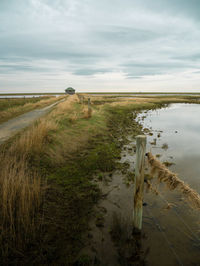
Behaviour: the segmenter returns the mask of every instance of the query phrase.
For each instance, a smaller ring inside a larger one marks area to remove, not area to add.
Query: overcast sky
[[[179,91],[200,92],[200,0],[0,0],[0,92],[57,92],[62,91],[70,85],[79,91],[116,91],[120,92],[127,91]]]

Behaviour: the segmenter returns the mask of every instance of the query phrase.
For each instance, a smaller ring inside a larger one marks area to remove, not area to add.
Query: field
[[[0,123],[4,122],[10,119],[20,115],[27,112],[35,109],[44,107],[49,105],[59,100],[60,99],[62,99],[62,96],[58,98],[57,97],[53,97],[45,96],[43,97],[23,98],[18,98],[0,99]]]
[[[173,102],[188,103],[197,102],[198,98],[186,96],[174,97],[145,97],[129,99],[124,98],[100,96],[90,96],[84,94],[84,102],[80,103],[78,95],[70,96],[56,106],[44,117],[39,119],[31,126],[0,146],[0,166],[1,170],[0,177],[0,223],[1,227],[0,236],[1,259],[4,264],[15,265],[92,265],[93,261],[88,251],[83,249],[89,245],[90,231],[90,224],[93,220],[98,227],[103,227],[105,211],[99,211],[97,207],[99,202],[105,197],[105,192],[101,188],[101,184],[108,181],[114,171],[119,171],[126,176],[126,184],[132,180],[131,173],[127,173],[125,164],[119,162],[122,147],[127,143],[127,136],[131,134],[133,138],[142,132],[142,127],[135,119],[140,111],[159,108]],[[24,103],[24,99],[9,101],[1,104],[1,121],[7,120],[15,115],[23,113],[35,108],[41,107],[54,102],[56,98],[48,98],[44,100],[39,99]],[[131,239],[133,250],[128,258],[124,255],[122,245],[116,249],[124,260],[123,263],[128,263],[131,256],[137,258],[137,263],[144,263],[143,253],[138,250],[136,241]],[[109,226],[114,240],[124,243],[119,235],[122,223],[116,216]],[[90,97],[92,110],[88,113],[87,100]],[[102,265],[97,257],[94,265]]]

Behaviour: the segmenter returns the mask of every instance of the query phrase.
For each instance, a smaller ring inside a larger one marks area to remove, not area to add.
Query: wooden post
[[[144,181],[144,165],[146,146],[146,136],[144,135],[139,135],[137,136],[136,137],[136,158],[135,173],[134,192],[134,203],[133,220],[133,224],[136,229],[141,230],[142,228],[142,221],[143,205],[143,201]]]
[[[88,113],[92,112],[91,111],[91,105],[90,98],[88,98]]]

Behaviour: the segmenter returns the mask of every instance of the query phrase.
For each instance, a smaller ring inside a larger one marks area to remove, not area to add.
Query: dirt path
[[[56,105],[65,100],[61,100],[61,101],[56,102],[46,107],[39,109],[34,110],[26,113],[1,124],[0,125],[0,145],[18,132],[31,124],[36,119],[44,115],[49,111]]]

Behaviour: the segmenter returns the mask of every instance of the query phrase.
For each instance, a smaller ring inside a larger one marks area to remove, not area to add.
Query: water
[[[146,254],[147,265],[151,266],[200,265],[200,244],[200,240],[199,212],[190,208],[188,204],[183,200],[181,193],[174,191],[169,191],[163,186],[159,185],[158,189],[161,195],[157,196],[152,193],[144,193],[144,202],[148,204],[143,207],[143,222],[141,246],[138,251],[137,257],[134,252],[140,245],[136,240],[134,245],[131,241],[133,205],[133,194],[134,189],[133,184],[129,179],[128,173],[133,173],[135,166],[135,140],[132,135],[132,128],[128,137],[128,143],[123,146],[119,162],[128,164],[128,172],[122,172],[118,169],[112,172],[112,177],[106,172],[103,181],[96,180],[102,192],[103,196],[97,207],[98,212],[102,214],[104,218],[104,226],[100,227],[96,226],[96,218],[91,222],[90,226],[91,230],[83,253],[88,254],[94,259],[100,260],[100,265],[142,265],[139,261],[133,262],[133,259]],[[166,161],[167,160],[176,163],[171,168],[171,170],[179,173],[180,178],[186,181],[200,193],[199,178],[200,180],[200,133],[200,121],[199,119],[200,105],[174,104],[168,108],[140,113],[138,120],[146,127],[151,128],[152,136],[148,136],[148,140],[147,151],[151,150],[154,155],[161,154],[160,161]],[[110,233],[113,228],[114,213],[119,218],[121,227],[120,233],[121,239],[113,244]],[[165,142],[169,147],[166,151],[161,148]],[[157,146],[150,144],[155,137],[157,140]],[[166,209],[168,202],[174,204],[171,209]],[[119,263],[119,256],[121,261],[127,261],[123,263]],[[158,138],[158,133],[162,135]]]
[[[194,210],[184,201],[181,193],[176,191],[169,191],[163,186],[159,185],[158,189],[160,193],[159,197],[150,193],[145,193],[145,200],[148,206],[144,207],[143,229],[147,237],[143,242],[144,248],[150,248],[147,258],[150,265],[200,265],[200,215],[199,211]],[[154,155],[161,154],[160,160],[175,163],[169,170],[178,173],[179,177],[186,182],[200,194],[200,120],[199,116],[200,112],[200,105],[190,104],[173,104],[168,108],[152,111],[146,113],[142,113],[139,117],[144,128],[149,128],[154,136],[148,136],[148,141],[147,150],[152,152]],[[167,202],[173,204],[172,209],[166,210]],[[169,149],[162,149],[162,145],[166,143]],[[154,142],[156,138],[156,145],[150,144]],[[157,136],[160,132],[160,137]]]

